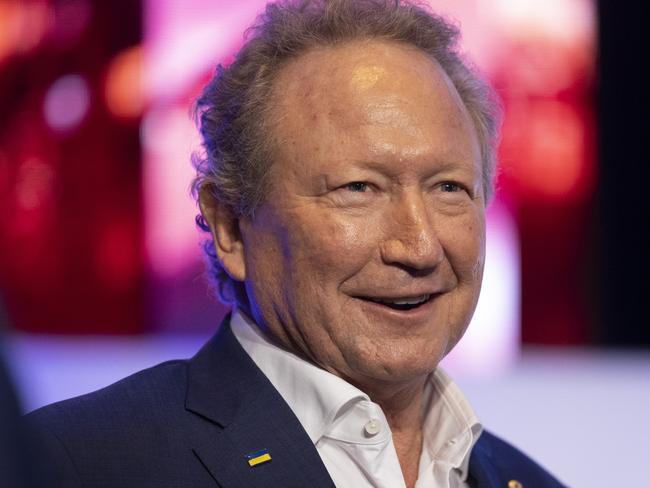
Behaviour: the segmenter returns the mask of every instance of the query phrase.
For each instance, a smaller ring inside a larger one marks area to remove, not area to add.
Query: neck
[[[393,440],[407,488],[413,487],[418,477],[419,464],[422,448],[422,429],[423,417],[422,406],[424,385],[426,377],[387,393],[385,387],[376,392],[367,392],[371,399],[380,405],[388,421],[392,434]]]

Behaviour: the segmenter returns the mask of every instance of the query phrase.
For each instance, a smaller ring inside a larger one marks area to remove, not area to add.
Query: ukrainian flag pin
[[[257,451],[246,454],[245,457],[250,467],[255,467],[255,466],[269,462],[272,460],[271,456],[269,453],[268,449],[262,449]]]

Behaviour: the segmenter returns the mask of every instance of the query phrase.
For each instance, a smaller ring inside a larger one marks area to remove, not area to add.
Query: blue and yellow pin
[[[268,449],[264,449],[246,454],[245,457],[250,467],[254,467],[271,461],[272,459]]]

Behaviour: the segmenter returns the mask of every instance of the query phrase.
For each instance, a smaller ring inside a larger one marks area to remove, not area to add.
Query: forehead
[[[292,61],[283,68],[276,78],[270,103],[273,135],[282,151],[288,151],[287,147],[293,148],[293,153],[303,155],[308,151],[311,157],[326,147],[331,151],[345,152],[345,156],[362,158],[366,156],[360,152],[371,150],[381,141],[389,147],[432,155],[434,151],[441,158],[476,160],[474,152],[476,135],[469,115],[452,82],[438,63],[416,48],[390,41],[367,40],[314,49]]]
[[[438,103],[431,114],[443,117],[465,111],[464,106],[453,84],[438,63],[417,48],[391,41],[361,40],[334,46],[313,49],[293,60],[282,68],[275,81],[271,103],[276,107],[276,113],[282,114],[286,108],[293,112],[298,105],[303,112],[335,114],[337,109],[345,108],[345,114],[364,115],[357,110],[351,112],[349,108],[356,108],[374,98],[386,102],[421,103],[426,99],[449,102],[442,104]],[[424,104],[423,109],[433,108],[431,104]]]

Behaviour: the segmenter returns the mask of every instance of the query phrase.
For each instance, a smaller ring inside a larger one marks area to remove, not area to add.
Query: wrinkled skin
[[[411,386],[418,387],[463,335],[478,301],[484,261],[485,231],[480,151],[475,128],[453,85],[438,64],[413,48],[390,42],[365,41],[312,50],[288,64],[277,78],[271,103],[276,151],[267,198],[254,215],[223,226],[228,242],[217,251],[229,275],[245,283],[250,312],[261,327],[280,344],[370,393],[382,392],[388,395]],[[402,312],[367,299],[412,299],[432,295],[422,306]]]

